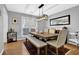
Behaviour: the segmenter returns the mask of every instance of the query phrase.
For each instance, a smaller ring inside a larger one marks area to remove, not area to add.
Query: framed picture
[[[66,16],[57,17],[57,18],[50,19],[50,26],[63,25],[69,25],[70,23],[70,15],[66,15]]]

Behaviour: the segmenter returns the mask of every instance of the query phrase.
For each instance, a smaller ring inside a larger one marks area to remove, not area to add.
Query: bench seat
[[[38,48],[39,48],[43,47],[47,45],[46,43],[38,39],[36,39],[36,38],[29,35],[28,34],[27,38],[30,42]]]
[[[47,55],[47,43],[44,42],[38,39],[36,39],[36,38],[29,35],[27,35],[26,39],[30,41],[37,49],[37,53],[39,56],[40,52],[40,48],[45,47],[46,47],[45,50],[45,51]]]

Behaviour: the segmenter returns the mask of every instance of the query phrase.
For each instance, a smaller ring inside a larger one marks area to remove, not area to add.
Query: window
[[[24,37],[28,34],[30,30],[28,29],[30,29],[29,26],[30,28],[29,23],[29,18],[27,17],[22,17],[21,21],[22,19],[22,24],[21,33],[22,37]]]

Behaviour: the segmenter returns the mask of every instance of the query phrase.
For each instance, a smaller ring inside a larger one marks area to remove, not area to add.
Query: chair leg
[[[37,48],[37,53],[39,56],[40,52],[40,48]]]
[[[56,53],[58,56],[58,48],[56,48]]]
[[[64,46],[62,46],[62,48],[63,56],[65,54],[64,51]]]
[[[45,46],[45,53],[47,56],[47,46]]]

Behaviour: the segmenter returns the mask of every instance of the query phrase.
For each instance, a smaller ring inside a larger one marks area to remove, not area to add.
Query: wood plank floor
[[[65,54],[68,55],[79,55],[79,47],[71,44],[67,44],[63,46],[69,49],[71,49]]]
[[[6,42],[5,47],[4,55],[29,55],[30,54],[26,48],[23,43],[25,41],[20,40],[20,41],[9,43],[7,44]],[[68,49],[71,49],[65,54],[68,55],[79,55],[79,47],[78,47],[74,45],[69,44],[65,44],[64,47]]]
[[[4,47],[5,51],[4,50],[4,55],[29,55],[29,53],[25,46],[24,47],[23,41],[16,41],[18,42],[6,43]]]

